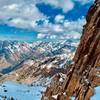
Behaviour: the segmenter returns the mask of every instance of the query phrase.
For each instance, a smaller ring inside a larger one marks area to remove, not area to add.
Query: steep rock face
[[[95,2],[90,8],[88,12],[88,14],[86,18],[87,23],[84,27],[83,32],[79,46],[77,49],[76,53],[73,59],[73,63],[67,67],[67,73],[64,75],[60,74],[62,73],[56,75],[53,79],[51,83],[48,87],[46,91],[43,95],[42,100],[69,100],[73,97],[77,100],[90,100],[90,98],[94,93],[94,87],[99,86],[100,84],[100,0],[96,0]]]

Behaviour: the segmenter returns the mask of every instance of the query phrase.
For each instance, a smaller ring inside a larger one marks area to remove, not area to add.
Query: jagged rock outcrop
[[[48,85],[46,92],[43,94],[42,99],[43,100],[69,100],[73,97],[77,100],[90,100],[90,98],[94,93],[94,87],[99,86],[100,86],[100,0],[96,0],[95,2],[90,8],[88,12],[88,14],[86,18],[87,23],[84,27],[83,31],[83,35],[82,35],[80,43],[78,47],[75,55],[73,59],[73,63],[67,67],[67,73],[62,75],[61,73],[56,75],[53,79],[50,85],[49,87]]]

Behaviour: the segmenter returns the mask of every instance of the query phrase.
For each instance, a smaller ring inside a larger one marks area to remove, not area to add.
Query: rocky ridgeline
[[[25,56],[27,57],[26,58],[22,57],[25,59],[21,61],[23,62],[17,64],[10,67],[9,67],[2,69],[0,76],[0,81],[4,81],[11,80],[24,83],[28,83],[30,84],[34,82],[40,84],[46,85],[46,83],[50,82],[51,78],[56,74],[60,72],[66,73],[66,65],[70,63],[72,60],[74,56],[76,47],[77,45],[77,41],[76,43],[65,41],[61,42],[39,42],[31,44],[32,45],[31,48],[32,52],[30,52],[30,57]],[[27,43],[28,47],[30,47],[30,44]],[[26,47],[26,45],[23,46]],[[11,48],[10,52],[12,50]],[[20,46],[20,43],[19,44]],[[25,53],[26,55],[26,52]]]
[[[69,41],[64,41],[64,39],[61,43],[61,41],[55,42],[45,42],[39,41],[31,43],[23,42],[13,41],[9,41],[5,40],[7,41],[0,41],[0,73],[7,74],[9,72],[14,71],[12,70],[7,70],[11,68],[13,69],[17,69],[15,68],[20,65],[23,61],[30,59],[44,59],[44,57],[51,57],[55,55],[63,55],[61,54],[66,55],[67,53],[70,54],[68,53],[72,54],[75,53],[75,50],[77,46],[78,42],[77,40],[77,42]]]
[[[94,87],[99,86],[100,86],[100,0],[96,0],[95,2],[90,8],[88,12],[88,14],[86,18],[87,23],[84,27],[83,32],[83,36],[82,34],[81,40],[75,55],[73,61],[73,63],[67,67],[67,71],[66,74],[62,74],[62,73],[56,75],[51,82],[51,83],[47,88],[45,92],[42,97],[42,100],[69,100],[73,98],[76,100],[90,100],[91,96],[93,96],[94,92]]]

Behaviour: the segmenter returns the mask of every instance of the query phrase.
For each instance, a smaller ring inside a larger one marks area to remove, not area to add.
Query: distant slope
[[[19,61],[16,63],[15,63],[8,67],[2,69],[1,72],[3,74],[4,74],[1,79],[1,80],[5,81],[6,80],[14,80],[19,82],[30,83],[34,82],[35,81],[41,81],[40,84],[44,79],[44,82],[43,83],[47,81],[46,77],[47,78],[50,78],[57,73],[61,72],[65,73],[66,69],[66,64],[69,64],[71,62],[75,52],[75,50],[78,44],[78,41],[59,41],[57,42],[42,42],[28,43],[16,43],[17,47],[19,46],[17,45],[21,45],[18,49],[19,49],[20,56],[25,55],[21,60],[19,56]],[[22,45],[23,47],[24,48],[30,48],[30,50],[25,49],[26,51],[23,52]],[[16,49],[11,49],[10,51],[12,51],[13,50],[13,54],[15,54]],[[11,42],[7,45],[11,45],[12,42]],[[14,47],[14,43],[12,46],[12,48]],[[12,53],[8,56],[12,55]],[[21,52],[23,53],[20,53]]]

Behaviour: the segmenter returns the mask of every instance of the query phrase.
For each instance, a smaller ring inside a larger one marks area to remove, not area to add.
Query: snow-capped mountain
[[[21,61],[27,57],[28,57],[28,56],[32,50],[31,46],[26,43],[20,43],[16,41],[0,41],[0,62],[3,64],[0,64],[0,67],[5,68],[3,67],[8,67],[13,65],[16,64]]]
[[[33,59],[38,60],[36,59],[43,60],[44,60],[51,57],[53,58],[54,57],[60,57],[61,59],[68,58],[67,62],[68,60],[69,62],[71,58],[72,59],[73,56],[71,55],[74,55],[74,52],[77,45],[77,42],[75,43],[67,41],[51,42],[43,42],[39,41],[34,43],[29,43],[23,42],[23,43],[16,41],[0,41],[0,71],[5,74],[11,70],[9,70],[8,69],[9,67],[12,68],[19,66],[21,63],[29,59]],[[64,64],[60,65],[60,67],[63,66],[63,65]],[[7,69],[8,71],[4,71]]]
[[[23,83],[32,84],[33,87],[36,88],[33,86],[42,86],[42,88],[47,86],[50,82],[52,78],[53,78],[55,74],[62,72],[62,73],[66,73],[66,65],[70,63],[74,55],[76,47],[77,47],[78,43],[78,42],[69,41],[65,41],[61,40],[63,41],[51,42],[43,42],[39,41],[34,43],[29,43],[23,42],[23,43],[16,41],[0,41],[0,63],[1,61],[0,70],[0,77],[1,75],[0,81],[7,81],[12,80],[10,81],[15,81]]]

